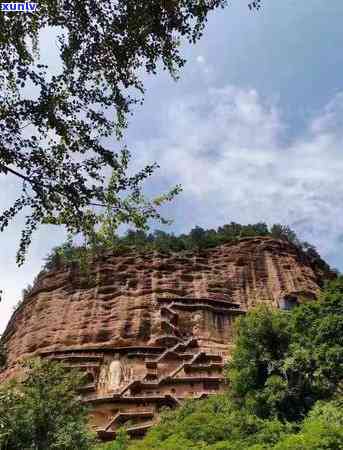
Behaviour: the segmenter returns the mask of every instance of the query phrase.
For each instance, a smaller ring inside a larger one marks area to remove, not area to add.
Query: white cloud
[[[195,57],[196,65],[192,65],[189,69],[189,74],[192,74],[197,82],[203,82],[207,85],[213,84],[215,80],[217,75],[215,71],[213,66],[208,62],[208,58],[203,55],[199,55]]]
[[[317,245],[324,255],[328,256],[337,250],[343,224],[342,206],[343,202],[343,161],[341,145],[343,132],[340,122],[343,99],[343,94],[337,95],[322,112],[311,120],[301,136],[285,146],[283,137],[287,127],[282,118],[282,111],[261,98],[255,90],[246,90],[229,86],[222,89],[207,89],[202,96],[185,98],[164,106],[160,112],[166,125],[159,133],[164,138],[135,143],[137,165],[149,160],[158,160],[164,177],[175,183],[180,183],[184,186],[183,200],[192,204],[192,219],[196,218],[199,225],[210,226],[221,224],[223,220],[280,222],[292,225],[302,237]],[[192,225],[187,221],[187,210],[183,218],[188,226]],[[178,201],[181,209],[184,202]]]

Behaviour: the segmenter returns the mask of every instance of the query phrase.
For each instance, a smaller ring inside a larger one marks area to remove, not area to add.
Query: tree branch
[[[26,181],[30,183],[31,184],[37,184],[37,183],[31,180],[27,177],[12,169],[7,166],[3,165],[5,164],[0,163],[0,168],[4,169],[4,172],[9,172]]]

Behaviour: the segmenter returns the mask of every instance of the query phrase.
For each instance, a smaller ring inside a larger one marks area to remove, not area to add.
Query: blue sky
[[[196,224],[205,227],[215,227],[230,221],[246,223],[260,221],[285,223],[295,229],[300,237],[316,245],[321,254],[333,265],[343,270],[343,219],[342,215],[343,193],[342,175],[343,171],[342,143],[343,133],[343,81],[342,77],[343,59],[343,2],[336,0],[279,1],[265,0],[263,10],[256,14],[251,14],[243,1],[235,0],[230,7],[212,14],[202,40],[195,47],[184,46],[184,52],[188,62],[176,83],[165,72],[146,79],[147,94],[144,105],[136,110],[124,138],[133,155],[133,169],[156,160],[162,166],[146,186],[149,194],[164,191],[176,183],[182,183],[184,190],[177,200],[165,208],[165,215],[175,220],[170,231],[187,232]],[[21,223],[20,219],[0,237],[0,269],[3,300],[0,304],[0,332],[4,328],[13,308],[21,296],[21,291],[39,271],[44,257],[53,246],[63,242],[63,232],[54,228],[42,228],[35,237],[25,265],[18,270],[15,261]],[[6,207],[16,196],[16,180],[0,178],[0,208]],[[50,55],[50,47],[43,48],[43,54]],[[51,65],[58,62],[49,56]]]

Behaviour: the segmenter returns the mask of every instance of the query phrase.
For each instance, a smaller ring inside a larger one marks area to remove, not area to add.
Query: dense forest
[[[59,363],[48,360],[33,360],[24,363],[27,375],[21,384],[15,381],[0,386],[0,450],[11,450],[213,450],[339,450],[343,447],[343,278],[339,277],[326,286],[318,301],[306,302],[289,311],[269,309],[263,306],[252,310],[236,321],[235,328],[235,347],[226,369],[228,390],[224,393],[201,400],[189,400],[176,410],[165,410],[159,423],[150,430],[143,440],[137,441],[131,440],[123,428],[114,442],[103,444],[96,442],[96,436],[87,430],[87,411],[79,400],[78,391],[82,378]]]

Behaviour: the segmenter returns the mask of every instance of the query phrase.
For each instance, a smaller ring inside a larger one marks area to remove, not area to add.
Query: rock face
[[[304,298],[315,299],[325,274],[314,266],[304,254],[291,244],[269,238],[252,238],[242,240],[237,244],[228,244],[195,253],[169,255],[153,252],[142,254],[133,252],[123,256],[106,255],[92,263],[87,277],[74,268],[62,268],[42,275],[31,293],[13,315],[2,338],[8,352],[8,366],[0,379],[5,379],[15,373],[17,361],[24,356],[39,355],[63,361],[71,366],[76,366],[87,372],[88,383],[83,389],[84,401],[92,405],[91,424],[105,440],[113,438],[117,427],[129,421],[129,431],[136,435],[143,434],[156,418],[161,407],[178,405],[185,398],[208,395],[224,389],[223,366],[229,356],[232,343],[233,320],[253,306],[262,303],[275,307],[290,308]]]

